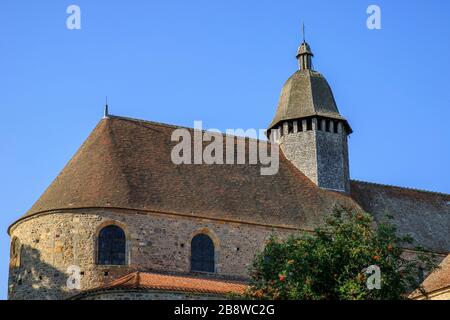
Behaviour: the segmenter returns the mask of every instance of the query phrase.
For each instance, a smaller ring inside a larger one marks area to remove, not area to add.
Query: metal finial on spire
[[[104,114],[103,118],[108,118],[109,116],[108,103],[108,99],[106,96],[106,100],[104,108]]]
[[[303,43],[307,42],[306,41],[305,34],[305,25],[303,21],[302,23],[302,29]]]
[[[303,22],[302,25],[302,31],[303,41],[299,47],[297,51],[297,53],[296,57],[298,60],[298,65],[300,70],[305,70],[312,69],[312,60],[313,54],[310,47],[306,41],[305,30],[305,26]]]

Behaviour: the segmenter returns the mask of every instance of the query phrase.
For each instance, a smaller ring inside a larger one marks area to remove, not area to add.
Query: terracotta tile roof
[[[280,153],[280,166],[277,175],[267,176],[260,175],[260,165],[174,165],[171,160],[171,150],[177,143],[171,141],[172,131],[180,127],[133,119],[112,116],[101,121],[58,176],[23,218],[40,213],[63,209],[88,208],[114,208],[150,211],[165,213],[175,213],[206,218],[231,220],[312,230],[323,221],[325,214],[330,214],[337,203],[356,208],[360,208],[350,197],[342,193],[324,190],[316,186]]]
[[[363,209],[373,215],[377,221],[381,220],[388,214],[393,215],[393,220],[399,232],[403,234],[409,234],[416,240],[418,244],[429,250],[440,253],[448,254],[450,251],[450,239],[449,235],[450,225],[450,195],[446,194],[379,184],[357,181],[351,181],[351,195],[359,204]]]
[[[438,269],[437,269],[428,276],[422,284],[424,290],[426,294],[431,294],[437,291],[448,288],[450,291],[450,255],[448,255],[440,264]],[[423,297],[423,293],[416,291],[409,296],[412,298]]]
[[[241,282],[221,280],[221,279],[206,278],[184,275],[173,275],[152,273],[140,272],[134,272],[116,280],[104,286],[89,291],[120,290],[158,290],[180,292],[186,292],[204,294],[211,294],[226,295],[231,293],[238,294],[243,294],[247,288],[247,284]]]
[[[392,214],[399,231],[405,234],[410,234],[424,247],[435,252],[450,253],[450,238],[447,233],[450,228],[450,195],[356,181],[351,182],[351,195],[320,189],[280,153],[280,166],[277,174],[270,176],[261,176],[259,165],[174,165],[171,160],[171,151],[176,142],[171,141],[172,131],[180,127],[140,120],[112,116],[100,122],[59,175],[27,213],[21,219],[40,213],[50,213],[57,210],[95,208],[115,208],[127,212],[135,210],[183,215],[227,221],[233,221],[306,230],[312,230],[321,224],[336,204],[364,210],[373,214],[376,220],[382,219],[386,213]]]

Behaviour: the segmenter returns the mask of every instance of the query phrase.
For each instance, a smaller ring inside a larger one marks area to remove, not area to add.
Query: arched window
[[[126,245],[126,239],[124,231],[119,227],[115,225],[110,225],[103,228],[100,232],[98,238],[98,264],[103,265],[125,265]]]
[[[213,242],[210,237],[205,234],[198,234],[192,239],[191,246],[191,270],[201,272],[208,272],[213,273],[215,270],[215,259],[214,246]]]

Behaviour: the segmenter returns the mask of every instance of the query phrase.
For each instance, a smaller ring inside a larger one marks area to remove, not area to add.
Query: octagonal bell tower
[[[318,72],[313,70],[312,58],[314,56],[308,43],[304,40],[298,49],[297,56],[299,69],[285,83],[282,90],[275,116],[268,128],[269,137],[278,143],[285,156],[300,170],[319,187],[344,192],[350,192],[348,150],[347,137],[353,132],[345,118],[340,115],[331,89],[325,78]]]

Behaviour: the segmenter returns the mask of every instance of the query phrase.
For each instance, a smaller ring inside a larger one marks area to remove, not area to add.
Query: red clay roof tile
[[[162,274],[141,272],[134,272],[116,280],[104,286],[98,288],[93,290],[105,290],[116,289],[129,290],[133,289],[156,290],[197,293],[226,295],[230,293],[239,294],[243,294],[247,288],[247,284],[241,282],[229,281],[219,279],[205,278],[200,277]]]
[[[448,255],[440,264],[438,269],[437,269],[428,276],[422,284],[424,291],[428,294],[432,293],[441,289],[450,288],[450,255]],[[424,295],[420,292],[416,291],[409,297],[415,298]]]

